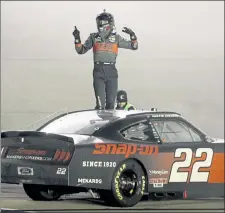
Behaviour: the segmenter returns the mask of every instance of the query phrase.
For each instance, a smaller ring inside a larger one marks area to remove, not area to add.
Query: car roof
[[[121,119],[132,116],[139,116],[150,115],[153,117],[164,117],[164,115],[170,115],[167,117],[176,117],[181,115],[175,112],[163,111],[139,110],[129,110],[131,111],[123,110],[104,110],[86,109],[88,110],[73,111],[61,114],[48,121],[39,127],[37,130],[38,131],[46,126],[51,123],[58,120],[58,119],[62,119],[67,122],[70,123],[75,122],[73,121],[78,119],[78,120],[82,121],[82,119],[86,120],[90,119],[90,121],[95,121],[100,119],[103,120],[114,121],[120,119]]]
[[[89,109],[87,110],[73,111],[59,115],[58,117],[62,117],[67,115],[69,118],[71,114],[71,118],[72,117],[76,114],[82,115],[83,113],[83,116],[99,116],[104,119],[104,118],[108,119],[113,118],[118,118],[116,119],[124,118],[132,116],[147,115],[151,115],[154,117],[160,117],[164,115],[175,116],[182,116],[179,113],[170,111],[160,111],[142,110],[129,110],[131,111],[125,110],[99,110]]]

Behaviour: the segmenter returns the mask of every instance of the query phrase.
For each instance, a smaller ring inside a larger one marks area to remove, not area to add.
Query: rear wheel
[[[56,199],[60,198],[61,194],[56,191],[53,187],[50,187],[46,185],[42,185],[28,184],[23,184],[23,186],[24,190],[29,197],[33,200],[42,201],[49,201],[58,200]]]
[[[141,166],[137,161],[131,159],[124,162],[118,167],[117,167],[113,176],[112,182],[111,185],[111,191],[107,190],[102,190],[99,192],[100,196],[101,199],[105,201],[106,204],[111,206],[130,207],[135,205],[141,200],[145,190],[146,184],[146,179],[145,174]]]

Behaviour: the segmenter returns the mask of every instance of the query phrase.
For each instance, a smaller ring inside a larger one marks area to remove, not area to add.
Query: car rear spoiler
[[[50,133],[34,131],[3,131],[5,132],[1,132],[1,136],[2,140],[4,138],[21,137],[40,137],[49,138],[53,139],[60,140],[72,143],[74,144],[74,141],[72,137],[69,137],[61,135]]]

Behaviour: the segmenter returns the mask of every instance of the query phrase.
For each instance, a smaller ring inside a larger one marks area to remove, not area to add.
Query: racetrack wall
[[[74,110],[94,107],[95,103],[92,85],[92,50],[82,56],[75,53],[72,33],[74,24],[81,32],[81,38],[83,43],[90,33],[96,31],[95,16],[105,8],[115,16],[116,29],[125,39],[130,37],[121,32],[122,27],[126,26],[134,30],[138,37],[139,47],[138,51],[120,50],[117,62],[117,68],[119,72],[119,88],[127,90],[130,101],[139,108],[145,108],[156,107],[160,109],[180,112],[203,130],[213,136],[218,137],[224,137],[224,1],[207,1],[155,2],[96,2],[64,2],[58,1],[46,2],[42,1],[36,2],[9,2],[3,1],[1,5],[1,129],[15,129],[22,128],[42,117],[64,108]]]

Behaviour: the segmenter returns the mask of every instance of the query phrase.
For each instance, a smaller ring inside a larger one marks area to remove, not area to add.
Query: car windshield
[[[193,129],[189,126],[187,126],[187,122],[185,125],[185,122],[177,120],[166,120],[162,121],[154,121],[152,122],[162,141],[165,142],[192,142],[201,141],[201,138],[199,134]]]
[[[51,133],[58,134],[77,134],[90,135],[94,133],[94,132],[108,123],[113,120],[117,119],[119,117],[117,117],[111,113],[97,113],[97,111],[89,111],[87,112],[83,111],[85,112],[78,112],[64,115],[48,123],[39,129],[38,130],[38,131]]]

